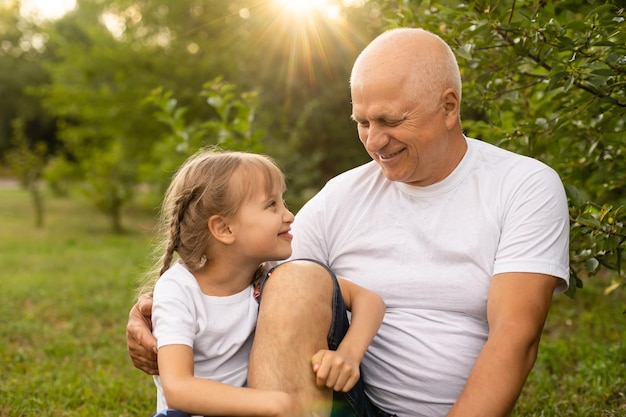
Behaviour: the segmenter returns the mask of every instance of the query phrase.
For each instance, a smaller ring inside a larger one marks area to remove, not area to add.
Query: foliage
[[[20,18],[18,11],[20,4],[16,1],[6,0],[0,3],[0,97],[0,162],[4,153],[13,146],[13,120],[20,118],[23,125],[23,133],[31,140],[45,143],[49,154],[56,153],[58,145],[54,135],[54,121],[42,107],[39,99],[30,94],[30,90],[44,84],[49,83],[49,75],[45,68],[45,62],[51,58],[50,51],[44,47],[48,38],[35,24]]]
[[[141,171],[144,182],[153,185],[160,197],[171,180],[171,176],[187,157],[204,147],[215,146],[225,149],[262,153],[264,149],[261,139],[264,132],[255,128],[255,113],[257,104],[257,94],[253,92],[238,93],[237,88],[231,83],[224,81],[220,76],[204,85],[199,95],[211,109],[212,116],[206,120],[187,120],[189,107],[180,104],[171,91],[164,92],[161,88],[156,89],[145,99],[145,104],[155,107],[154,117],[168,127],[168,131],[164,133],[152,150],[152,155]]]
[[[124,144],[122,140],[113,140],[106,147],[102,147],[93,159],[80,159],[79,164],[85,176],[83,191],[97,208],[109,215],[113,231],[119,233],[125,231],[122,222],[122,207],[132,199],[136,183],[136,169],[128,159],[124,149]]]
[[[54,65],[49,66],[53,84],[41,88],[38,93],[43,96],[45,107],[57,118],[58,138],[63,142],[66,152],[58,158],[64,158],[63,166],[74,165],[72,172],[82,180],[78,183],[82,192],[92,199],[94,205],[109,217],[112,230],[122,232],[121,208],[131,199],[136,182],[136,168],[142,136],[149,135],[151,124],[142,123],[141,115],[131,108],[139,101],[134,96],[141,90],[135,65],[141,65],[137,58],[131,60],[132,50],[126,45],[118,45],[106,28],[99,24],[99,11],[82,2],[80,20],[69,17],[60,23],[55,31],[50,34],[52,44],[64,46],[56,48]]]
[[[57,184],[64,183],[59,175],[70,171],[82,190],[102,212],[109,217],[113,230],[123,230],[120,214],[124,205],[130,201],[138,184],[140,167],[145,166],[160,138],[160,126],[147,107],[141,103],[154,88],[174,86],[183,103],[193,103],[190,97],[196,94],[207,72],[218,74],[215,68],[226,71],[230,68],[211,53],[227,27],[218,25],[207,26],[203,20],[204,7],[212,7],[213,12],[228,10],[223,2],[197,2],[194,8],[185,2],[112,1],[80,0],[76,9],[58,21],[46,23],[37,29],[46,32],[47,40],[46,46],[54,52],[53,58],[47,61],[51,82],[36,89],[46,109],[57,121],[57,136],[63,143],[65,152],[56,159],[55,168],[48,171]],[[205,117],[207,112],[198,105],[185,104],[187,112],[195,118]]]
[[[577,0],[549,1],[498,1],[480,0],[467,3],[446,2],[416,5],[388,2],[386,13],[393,25],[423,27],[438,33],[453,46],[458,57],[464,82],[464,126],[468,134],[544,161],[560,174],[569,196],[571,224],[571,261],[572,295],[577,286],[582,286],[581,275],[594,276],[604,267],[614,271],[617,278],[606,290],[615,289],[623,280],[623,265],[626,242],[624,199],[626,188],[626,144],[623,139],[626,116],[626,51],[625,10],[612,3]]]

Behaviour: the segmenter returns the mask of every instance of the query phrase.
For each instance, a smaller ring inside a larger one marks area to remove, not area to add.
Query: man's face
[[[446,177],[449,173],[446,163],[448,142],[448,129],[446,128],[444,108],[438,97],[416,97],[417,93],[410,96],[410,89],[402,82],[393,82],[393,77],[371,77],[365,82],[356,84],[351,88],[353,110],[352,117],[357,123],[359,137],[369,155],[379,164],[384,174],[389,180],[403,182],[411,185],[424,186],[435,183]]]

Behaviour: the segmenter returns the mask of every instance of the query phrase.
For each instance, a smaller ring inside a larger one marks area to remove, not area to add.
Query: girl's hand
[[[267,391],[268,398],[265,404],[271,404],[275,405],[275,410],[267,416],[282,417],[304,416],[305,414],[299,403],[289,394],[279,391]]]
[[[358,381],[360,376],[359,361],[343,354],[339,351],[323,350],[319,350],[312,358],[312,367],[316,377],[316,383],[319,388],[331,388],[335,391],[348,392]]]

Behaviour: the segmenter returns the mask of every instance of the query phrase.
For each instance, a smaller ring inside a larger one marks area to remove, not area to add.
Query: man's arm
[[[157,357],[157,345],[156,340],[151,332],[151,311],[153,299],[151,295],[142,295],[130,311],[126,331],[128,352],[134,366],[146,373],[152,375],[158,374]]]
[[[448,417],[468,417],[477,416],[500,417],[509,416],[512,411],[536,359],[541,334],[558,279],[549,275],[529,273],[502,273],[494,276],[489,289],[487,312],[489,327],[488,339],[473,367],[466,384],[457,401],[448,414]]]

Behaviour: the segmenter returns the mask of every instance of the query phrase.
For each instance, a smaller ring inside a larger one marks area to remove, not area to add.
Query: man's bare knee
[[[298,260],[285,263],[276,268],[264,286],[257,327],[257,334],[267,331],[271,328],[271,333],[287,342],[296,343],[306,342],[315,344],[315,348],[326,348],[326,337],[330,328],[332,317],[332,310],[333,282],[329,271],[319,264],[309,261]]]
[[[271,276],[266,282],[263,293],[263,300],[276,297],[284,301],[319,302],[330,307],[333,293],[333,282],[329,271],[325,268],[315,262],[304,260],[295,260],[280,265],[274,269]],[[289,301],[289,297],[298,297],[297,300],[293,299]]]

